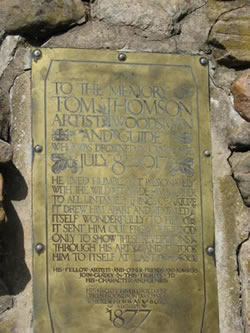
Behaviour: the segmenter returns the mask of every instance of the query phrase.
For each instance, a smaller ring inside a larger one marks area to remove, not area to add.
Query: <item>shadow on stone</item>
[[[0,167],[0,171],[3,175],[5,184],[4,185],[4,209],[8,218],[8,222],[4,224],[0,232],[0,277],[8,287],[10,295],[16,295],[23,291],[25,287],[30,280],[31,276],[25,262],[24,237],[23,227],[11,200],[18,201],[24,200],[26,198],[28,191],[27,185],[22,175],[12,162],[8,162]]]
[[[13,301],[12,296],[8,295],[9,293],[8,289],[4,282],[0,279],[0,314],[13,307]]]

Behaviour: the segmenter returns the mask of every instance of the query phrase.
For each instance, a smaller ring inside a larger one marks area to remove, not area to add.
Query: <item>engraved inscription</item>
[[[185,88],[185,95],[179,87],[171,91],[168,86],[144,86],[122,83],[117,86],[88,82],[53,82],[51,99],[54,113],[51,119],[51,136],[49,147],[52,164],[51,170],[52,254],[52,261],[88,262],[198,262],[197,248],[198,244],[195,212],[197,195],[194,185],[194,162],[192,140],[193,117],[192,102],[184,97],[194,95],[194,87]],[[106,283],[118,281],[133,281],[134,275],[122,276],[112,273],[105,279]],[[111,171],[111,176],[91,176],[91,168],[98,168]],[[148,278],[148,274],[141,272],[140,281],[155,281]],[[167,177],[151,177],[154,172],[165,173]],[[145,175],[133,177],[130,173],[141,171]],[[96,279],[90,276],[85,281],[94,283]],[[63,175],[63,171],[71,171],[67,175]],[[163,282],[167,280],[165,276]]]

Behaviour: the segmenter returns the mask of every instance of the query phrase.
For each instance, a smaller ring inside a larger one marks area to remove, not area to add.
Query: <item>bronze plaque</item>
[[[218,332],[216,284],[213,252],[214,236],[211,169],[211,152],[208,94],[208,69],[197,56],[136,53],[121,54],[114,51],[59,49],[41,49],[41,54],[35,51],[32,70],[34,160],[33,176],[34,220],[34,331],[38,333],[143,332],[182,333]]]

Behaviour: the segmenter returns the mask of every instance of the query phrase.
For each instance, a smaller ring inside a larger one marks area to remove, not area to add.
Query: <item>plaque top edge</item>
[[[38,64],[42,62],[47,59],[53,59],[64,60],[62,59],[71,60],[83,60],[88,61],[94,60],[99,61],[116,62],[122,64],[134,63],[157,64],[167,64],[165,63],[176,65],[188,65],[197,66],[201,68],[205,68],[208,63],[208,59],[206,57],[198,55],[192,55],[168,53],[163,53],[135,52],[131,50],[109,50],[87,49],[61,48],[46,48],[32,48],[32,55],[33,63]]]

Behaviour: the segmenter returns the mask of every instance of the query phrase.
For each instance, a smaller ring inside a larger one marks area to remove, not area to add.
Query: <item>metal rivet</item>
[[[33,58],[38,59],[42,56],[42,52],[38,49],[34,50],[32,54]]]
[[[119,60],[121,61],[125,61],[127,58],[126,54],[122,53],[120,53],[118,57]]]
[[[211,155],[210,151],[206,150],[205,149],[204,154],[206,157],[210,157]]]
[[[214,254],[215,250],[213,246],[208,246],[206,250],[208,255],[211,256]]]
[[[204,66],[208,65],[208,61],[209,62],[207,58],[205,57],[201,57],[200,60],[200,64]]]
[[[37,145],[34,147],[34,151],[37,153],[38,153],[42,152],[43,148],[41,145]]]
[[[44,245],[41,243],[37,243],[35,247],[36,252],[40,254],[41,253],[44,251]]]

